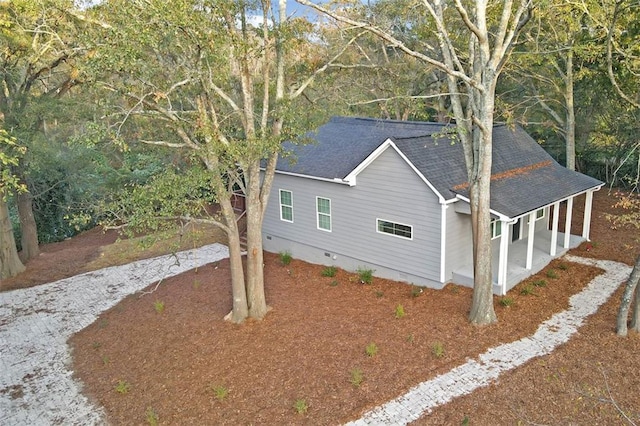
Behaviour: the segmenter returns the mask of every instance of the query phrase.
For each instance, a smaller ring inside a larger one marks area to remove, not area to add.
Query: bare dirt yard
[[[509,292],[507,301],[495,300],[499,323],[484,327],[473,327],[466,321],[471,302],[471,289],[451,284],[439,291],[426,289],[422,291],[406,284],[375,278],[371,285],[363,285],[357,275],[340,270],[332,277],[323,276],[324,268],[294,259],[284,266],[276,254],[266,254],[265,267],[267,301],[272,309],[265,320],[236,325],[221,320],[231,307],[228,261],[222,261],[163,281],[153,293],[130,296],[70,340],[74,360],[72,368],[91,400],[105,408],[111,424],[337,424],[352,420],[372,408],[500,343],[510,342],[533,333],[541,322],[568,306],[568,299],[597,275],[599,270],[560,259]],[[621,290],[579,329],[579,333],[549,356],[541,357],[502,376],[498,382],[445,405],[418,420],[416,424],[476,425],[549,424],[640,424],[640,336],[632,332],[627,339],[615,336],[615,321]],[[111,264],[130,261],[133,245],[115,241],[117,236],[94,229],[71,240],[43,247],[43,255],[29,263],[27,273],[1,284],[3,289],[35,285]],[[640,236],[634,228],[614,227],[604,214],[616,214],[615,199],[604,190],[595,195],[591,241],[572,251],[575,255],[620,261],[631,265],[640,251]],[[149,256],[177,245],[163,244],[136,256]],[[183,242],[183,247],[222,238],[218,235]],[[580,223],[582,202],[575,204],[576,226]]]

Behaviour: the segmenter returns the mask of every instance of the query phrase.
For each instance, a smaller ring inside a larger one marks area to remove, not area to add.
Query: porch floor
[[[526,269],[527,244],[527,240],[523,239],[509,244],[507,270],[507,283],[506,287],[507,292],[523,280],[541,270],[553,259],[561,256],[569,250],[563,247],[564,241],[564,233],[558,233],[556,252],[556,256],[549,255],[551,242],[551,231],[543,231],[536,234],[534,239],[533,260],[531,269]],[[457,269],[453,273],[452,283],[473,287],[473,264],[466,264]],[[497,275],[499,259],[499,251],[495,249],[492,253],[493,289],[494,294],[502,294],[502,288],[497,283]],[[570,248],[575,248],[585,240],[581,236],[570,235]]]

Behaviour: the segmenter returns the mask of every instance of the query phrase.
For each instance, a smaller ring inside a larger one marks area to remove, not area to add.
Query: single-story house
[[[332,265],[354,271],[360,268],[372,269],[376,276],[437,288],[451,282],[473,286],[472,237],[467,177],[461,144],[447,136],[452,125],[424,122],[412,122],[345,117],[335,117],[309,136],[314,142],[287,146],[289,153],[279,159],[263,227],[264,249],[273,252],[290,252],[293,257],[319,264]],[[521,128],[498,124],[494,127],[491,196],[494,294],[504,294],[524,278],[540,270],[552,259],[589,238],[591,209],[593,192],[601,188],[603,182],[561,166]],[[586,193],[583,226],[578,235],[570,235],[573,200]],[[559,232],[559,206],[566,203],[565,233]]]

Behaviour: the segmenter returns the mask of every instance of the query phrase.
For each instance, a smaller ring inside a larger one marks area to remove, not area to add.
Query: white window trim
[[[413,226],[395,221],[381,218],[376,218],[376,232],[380,234],[393,237],[400,238],[404,240],[408,240],[412,241],[414,233]],[[410,228],[411,236],[410,238],[399,235],[394,234],[380,231],[379,228],[379,223],[380,221],[387,222],[408,227]]]
[[[293,200],[293,192],[289,190],[279,189],[279,196],[280,220],[286,222],[293,223],[294,221]],[[287,192],[290,194],[291,204],[290,206],[282,203],[282,194],[283,192]],[[291,220],[287,219],[286,220],[283,216],[283,207],[287,206],[291,209]]]
[[[503,229],[502,221],[496,219],[491,221],[491,240],[493,240],[501,237],[503,231],[502,227]],[[500,233],[496,233],[497,226],[495,225],[500,222]]]
[[[332,224],[331,199],[329,198],[324,197],[316,196],[316,217],[317,229],[326,232],[332,232]],[[318,207],[318,203],[319,199],[327,200],[329,203],[329,213],[320,212]],[[324,228],[320,227],[320,215],[327,216],[328,216],[329,220],[329,229]]]

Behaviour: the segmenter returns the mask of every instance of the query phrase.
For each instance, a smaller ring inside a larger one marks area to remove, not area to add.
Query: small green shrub
[[[384,296],[384,292],[380,290],[376,290],[375,293],[376,297],[378,298],[382,298]]]
[[[286,251],[284,252],[280,252],[279,255],[279,259],[282,265],[285,266],[289,265],[290,264],[292,260],[292,256],[290,252]]]
[[[514,301],[511,297],[505,297],[507,296],[503,297],[499,300],[500,305],[504,307],[509,307],[513,305]]]
[[[432,346],[432,351],[433,355],[437,358],[442,358],[445,354],[445,350],[443,344],[440,342],[435,342]]]
[[[549,269],[546,273],[546,276],[551,279],[555,279],[559,277],[558,276],[557,272],[553,269]]]
[[[334,280],[331,281],[329,285],[333,287],[337,286],[339,283],[338,281],[334,279]]]
[[[373,270],[365,268],[357,268],[357,273],[361,283],[370,285],[373,281]]]
[[[531,284],[529,284],[524,287],[520,290],[521,295],[535,295],[535,293],[534,286]]]
[[[569,266],[564,263],[560,263],[557,268],[561,270],[564,271],[568,270]]]
[[[371,357],[375,356],[378,352],[378,346],[373,342],[369,344],[368,344],[365,349],[365,352],[367,356]]]
[[[364,376],[363,371],[359,368],[355,368],[350,371],[350,382],[354,387],[359,388],[364,380]]]
[[[211,391],[212,390],[216,398],[220,401],[224,401],[227,397],[229,393],[229,392],[228,388],[222,385],[213,385],[212,383],[211,387]]]
[[[542,279],[536,279],[538,280],[534,280],[532,284],[536,287],[546,287],[547,283],[546,280]]]
[[[321,271],[321,275],[324,277],[333,277],[335,276],[337,272],[337,268],[334,266],[327,266]]]
[[[147,423],[151,426],[157,426],[159,423],[159,417],[157,413],[152,407],[148,407],[145,414]]]
[[[423,288],[422,288],[419,286],[412,285],[411,288],[411,297],[415,298],[416,297],[423,293]]]
[[[160,314],[164,311],[165,307],[165,303],[163,301],[157,300],[154,303],[154,308],[156,312]]]
[[[402,304],[398,304],[395,309],[395,317],[398,319],[402,318],[405,316],[405,312]]]
[[[413,334],[409,334],[406,339],[408,343],[414,343],[414,336]]]
[[[101,359],[103,363],[103,365],[107,365],[110,361],[109,357],[105,355],[104,354],[101,358]]]
[[[119,380],[115,387],[116,392],[120,393],[121,394],[127,394],[130,389],[130,385],[127,381],[123,380]]]
[[[294,408],[298,414],[304,414],[308,411],[308,407],[307,403],[305,399],[297,399],[293,405]]]

